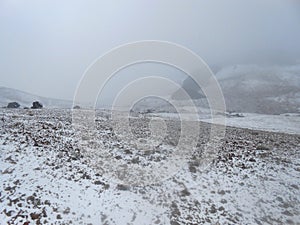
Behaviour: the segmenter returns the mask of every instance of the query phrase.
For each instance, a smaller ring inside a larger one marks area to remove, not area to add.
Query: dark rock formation
[[[19,108],[20,106],[20,104],[16,102],[10,102],[9,104],[8,102],[7,108]]]
[[[36,101],[34,102],[33,103],[33,104],[31,108],[32,109],[39,109],[43,108],[43,106],[40,102]]]
[[[81,107],[77,105],[76,105],[72,108],[75,109],[80,109]]]

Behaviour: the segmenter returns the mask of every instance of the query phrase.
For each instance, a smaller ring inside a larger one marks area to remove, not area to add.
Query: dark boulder
[[[43,106],[40,102],[36,101],[34,102],[33,103],[33,104],[31,108],[32,109],[39,109],[43,108]]]
[[[16,102],[10,102],[9,104],[8,102],[7,108],[19,108],[20,106],[20,104]]]
[[[77,105],[76,105],[72,108],[75,109],[80,109],[81,107]]]

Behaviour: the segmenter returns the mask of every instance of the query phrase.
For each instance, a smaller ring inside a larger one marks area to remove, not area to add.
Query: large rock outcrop
[[[10,102],[9,104],[8,102],[7,108],[19,108],[20,106],[21,105],[17,102]]]
[[[36,101],[34,102],[33,103],[33,104],[31,108],[32,109],[39,109],[43,108],[43,106],[40,102]]]

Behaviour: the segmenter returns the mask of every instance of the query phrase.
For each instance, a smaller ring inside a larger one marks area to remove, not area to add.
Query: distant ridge
[[[0,107],[5,107],[10,102],[18,102],[21,106],[20,105],[21,108],[26,107],[30,107],[34,101],[38,101],[42,103],[44,107],[49,108],[71,108],[72,106],[72,101],[67,100],[63,100],[51,98],[43,97],[15,89],[1,86],[0,89]]]
[[[224,93],[227,109],[233,111],[258,113],[267,114],[298,113],[300,112],[300,65],[288,66],[278,66],[262,67],[254,65],[238,65],[236,66],[231,66],[223,69],[216,74],[218,80]]]
[[[236,65],[226,67],[218,71],[215,75],[223,92],[226,104],[227,111],[246,112],[250,113],[271,114],[296,113],[300,113],[300,65],[286,66],[269,66],[263,67],[255,65]],[[201,91],[197,85],[193,83],[189,77],[183,83],[182,87],[190,94],[191,98],[205,99],[205,95]],[[207,107],[207,105],[201,104],[206,101],[199,101],[201,107]],[[177,99],[175,91],[173,98]]]

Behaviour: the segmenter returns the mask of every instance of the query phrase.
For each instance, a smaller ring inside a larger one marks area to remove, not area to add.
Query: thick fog
[[[204,59],[215,72],[225,66],[238,64],[279,65],[291,65],[300,63],[300,2],[296,0],[252,0],[244,1],[236,0],[220,1],[216,0],[206,1],[193,0],[189,1],[176,0],[154,1],[141,0],[129,1],[80,1],[68,0],[64,1],[0,0],[0,86],[11,87],[43,96],[65,99],[72,99],[76,88],[85,70],[95,59],[116,46],[130,42],[142,40],[161,40],[173,42],[184,46],[192,50]],[[175,74],[175,80],[182,80],[180,72],[158,67],[153,67],[154,75],[162,75]],[[133,77],[147,75],[150,69],[145,72],[127,69]],[[119,82],[127,83],[126,79]]]

